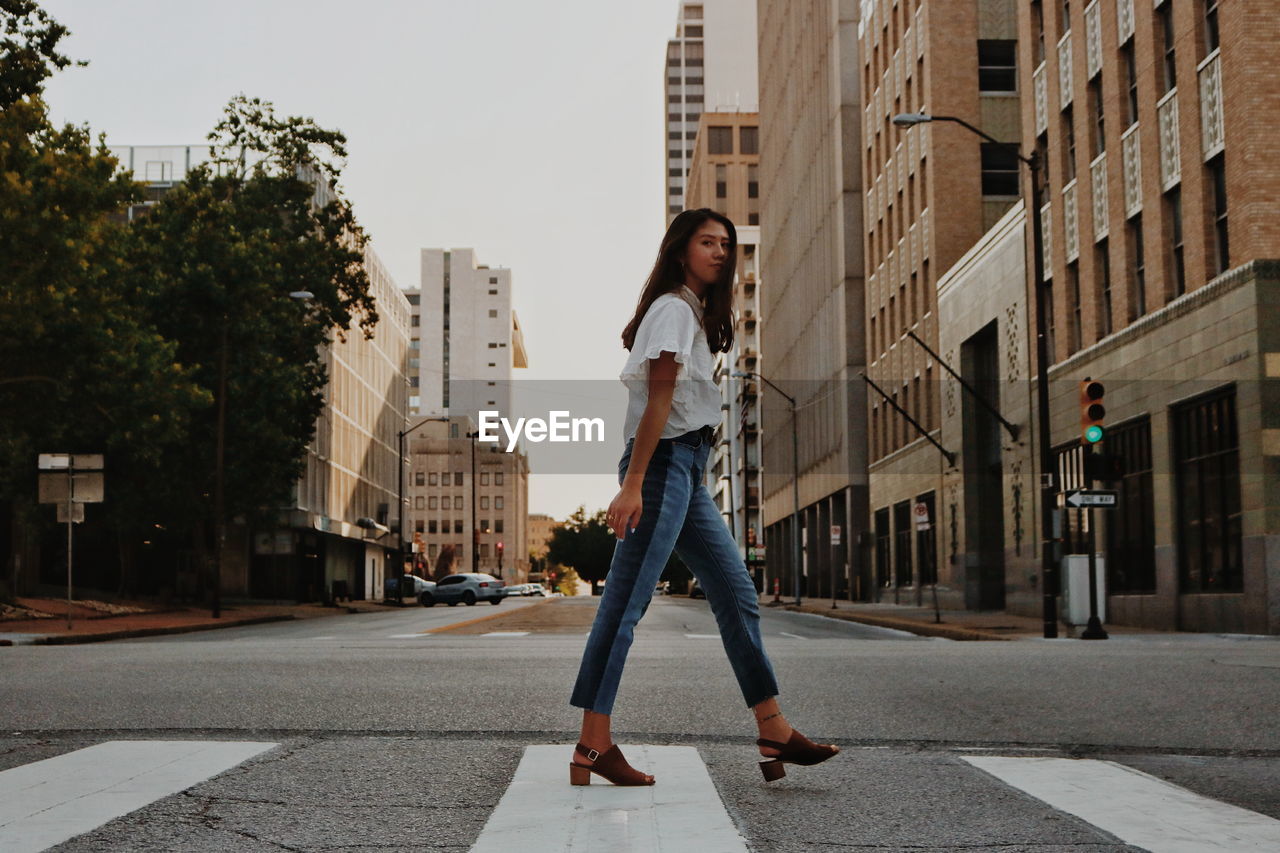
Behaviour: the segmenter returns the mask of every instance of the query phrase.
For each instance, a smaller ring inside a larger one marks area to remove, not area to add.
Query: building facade
[[[685,184],[693,161],[699,121],[703,112],[755,112],[757,108],[756,31],[756,4],[751,0],[681,0],[675,37],[668,42],[664,76],[664,98],[666,141],[666,223],[687,206]]]
[[[758,113],[703,113],[688,181],[688,204],[691,209],[710,208],[728,216],[735,224],[738,241],[734,295],[736,318],[734,345],[729,352],[717,354],[724,418],[714,464],[709,468],[710,488],[759,586],[763,583],[763,559],[757,559],[757,544],[764,545],[760,513],[760,435],[757,422],[758,380],[732,378],[732,372],[762,372],[760,353],[760,310],[758,260],[760,251],[759,120]]]
[[[938,440],[945,372],[931,350],[959,372],[958,350],[940,348],[939,280],[1019,198],[1017,155],[954,124],[938,122],[899,128],[892,119],[901,113],[934,113],[962,118],[998,140],[1017,144],[1020,137],[1015,0],[862,0],[859,36],[865,126],[860,154],[865,192],[864,247],[867,269],[866,306],[874,581],[877,598],[915,600],[925,584],[939,583],[942,594],[973,607],[1002,608],[1001,542],[987,543],[988,555],[961,554],[938,575],[937,550],[916,536],[917,516],[937,517],[943,478],[972,459]],[[999,473],[984,475],[985,488],[998,498],[1002,482]],[[989,524],[983,529],[998,537],[1000,529]],[[983,462],[989,472],[998,459]]]
[[[1154,628],[1280,634],[1280,409],[1275,380],[1280,374],[1280,331],[1273,320],[1280,281],[1280,174],[1272,138],[1279,119],[1272,57],[1280,22],[1269,5],[1198,0],[1125,0],[1066,3],[1061,0],[1025,0],[1018,5],[1020,79],[1035,101],[1022,115],[1023,148],[1035,147],[1048,166],[1041,208],[1049,313],[1051,425],[1064,488],[1079,483],[1078,382],[1089,377],[1105,383],[1107,422],[1102,448],[1121,457],[1118,510],[1095,514],[1094,538],[1106,558],[1109,620]],[[1067,512],[1066,549],[1078,553],[1087,547],[1087,520]]]
[[[414,572],[429,578],[448,572],[438,563],[443,548],[452,547],[455,558],[452,572],[477,571],[495,575],[510,584],[526,582],[530,567],[528,548],[528,469],[525,454],[504,452],[499,446],[467,438],[474,425],[468,416],[454,416],[444,420],[421,423],[405,438],[409,457],[406,520],[415,556]]]
[[[795,412],[780,393],[762,384],[755,412],[763,436],[762,519],[767,550],[766,583],[771,590],[775,579],[787,595],[798,585],[806,595],[858,595],[865,591],[868,575],[856,544],[865,538],[868,514],[867,445],[867,396],[859,376],[865,370],[866,326],[864,319],[863,183],[859,159],[865,120],[859,98],[858,5],[834,0],[763,0],[759,4],[759,67],[768,70],[760,79],[761,280],[762,348],[768,357],[767,378],[796,401]],[[799,447],[799,530],[793,523],[793,424]],[[804,546],[798,567],[793,556],[796,542]]]

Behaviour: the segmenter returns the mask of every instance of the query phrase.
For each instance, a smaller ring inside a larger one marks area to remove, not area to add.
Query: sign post
[[[39,502],[56,504],[58,522],[66,522],[67,548],[66,564],[67,572],[67,629],[72,629],[73,557],[73,524],[84,521],[84,503],[103,501],[104,488],[102,471],[104,464],[102,454],[43,453],[38,455],[38,488]]]

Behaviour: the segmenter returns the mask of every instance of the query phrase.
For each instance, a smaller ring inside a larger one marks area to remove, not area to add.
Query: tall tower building
[[[756,55],[756,3],[752,0],[681,0],[675,37],[668,41],[665,70],[666,148],[666,222],[686,207],[685,182],[691,167],[700,116],[706,111],[755,112],[758,107]]]
[[[879,390],[869,388],[870,497],[875,535],[873,557],[878,595],[915,600],[924,585],[938,580],[936,539],[940,484],[950,463],[934,444],[941,424],[941,380],[948,376],[929,351],[939,353],[938,281],[1019,199],[1019,163],[1015,153],[952,123],[925,123],[906,128],[893,125],[895,114],[934,113],[963,119],[996,139],[1016,144],[1020,136],[1016,0],[862,0],[859,34],[864,127],[860,156],[865,192],[865,217],[867,376]],[[963,592],[970,607],[1004,607],[1003,542],[994,540],[981,558],[985,566],[944,567],[940,583]],[[973,513],[1002,511],[999,442],[993,459],[985,461],[987,500],[974,502]],[[932,522],[929,537],[916,536],[918,506]],[[954,351],[940,354],[957,372],[962,368]],[[999,524],[986,526],[1000,540]]]
[[[793,569],[800,569],[802,590],[811,595],[865,595],[867,585],[858,547],[867,519],[866,394],[860,378],[865,364],[862,215],[863,179],[858,163],[864,118],[860,103],[857,5],[839,0],[761,0],[759,11],[760,121],[762,347],[768,368],[759,372],[796,401],[794,421],[789,403],[774,389],[761,384],[756,411],[763,420],[763,520],[767,550],[766,579],[771,589],[775,578],[787,594],[793,590]],[[800,529],[793,524],[793,423],[798,436]],[[799,567],[793,555],[797,543],[803,546]]]

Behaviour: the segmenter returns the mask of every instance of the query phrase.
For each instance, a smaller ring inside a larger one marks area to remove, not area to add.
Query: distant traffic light
[[[1106,413],[1103,403],[1105,389],[1102,383],[1091,379],[1080,382],[1080,407],[1082,442],[1086,445],[1095,445],[1104,438],[1105,430],[1103,423]]]

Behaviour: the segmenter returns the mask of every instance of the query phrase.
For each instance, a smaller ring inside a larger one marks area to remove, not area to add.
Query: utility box
[[[1065,612],[1064,621],[1068,624],[1075,626],[1088,624],[1090,615],[1089,594],[1089,556],[1085,554],[1065,555],[1064,565],[1065,583],[1064,608]],[[1097,611],[1100,621],[1105,623],[1107,619],[1106,608],[1106,576],[1104,555],[1098,554],[1096,558],[1097,586]]]

